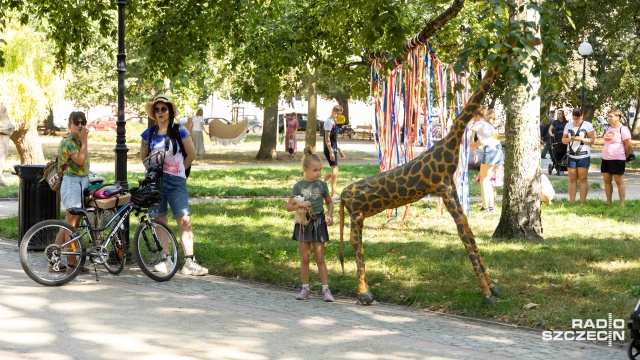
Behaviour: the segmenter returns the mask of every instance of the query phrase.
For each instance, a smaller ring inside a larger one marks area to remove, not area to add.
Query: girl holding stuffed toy
[[[326,182],[321,180],[322,160],[318,155],[312,152],[311,147],[307,146],[304,150],[304,155],[302,163],[303,171],[303,179],[296,183],[293,188],[286,206],[287,211],[291,212],[301,209],[305,209],[308,222],[306,225],[296,222],[293,234],[293,240],[298,240],[301,262],[301,275],[302,289],[295,299],[306,300],[310,296],[309,281],[310,250],[313,245],[314,256],[322,286],[322,296],[324,301],[333,303],[334,299],[328,286],[328,272],[324,257],[324,245],[329,239],[327,227],[333,225],[333,219],[334,205]],[[327,205],[327,214],[324,213],[324,205]]]

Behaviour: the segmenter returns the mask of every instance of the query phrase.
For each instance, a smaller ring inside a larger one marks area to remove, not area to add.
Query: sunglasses
[[[84,126],[88,123],[87,122],[85,119],[84,121],[78,120],[74,120],[72,121],[75,126]]]
[[[154,109],[154,113],[164,113],[168,111],[168,108],[167,107],[163,107],[159,108],[157,107],[155,108]]]

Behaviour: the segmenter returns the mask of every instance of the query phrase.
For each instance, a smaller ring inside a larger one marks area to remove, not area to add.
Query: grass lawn
[[[572,318],[605,318],[610,311],[615,318],[627,318],[638,298],[638,278],[640,263],[635,252],[640,244],[640,201],[628,201],[626,210],[606,206],[603,201],[590,200],[586,206],[571,204],[566,201],[556,201],[552,207],[543,206],[544,241],[494,240],[491,236],[499,220],[499,213],[486,215],[478,212],[478,205],[474,205],[469,220],[485,264],[503,293],[495,305],[481,306],[481,294],[477,279],[455,229],[453,221],[449,215],[440,216],[426,201],[411,205],[408,219],[402,224],[383,213],[366,220],[363,236],[365,249],[368,282],[376,300],[449,313],[497,320],[501,322],[548,329],[570,328]],[[247,201],[206,203],[193,206],[196,256],[213,273],[224,276],[261,281],[283,286],[296,287],[300,285],[297,243],[290,240],[293,224],[293,214],[285,212],[283,200],[245,200]],[[339,226],[330,227],[331,242],[325,248],[332,292],[354,298],[357,293],[354,252],[349,244],[345,244],[345,276],[341,272],[339,260]],[[320,286],[316,272],[312,271],[312,289],[317,290]],[[522,307],[531,303],[539,305],[528,311]]]

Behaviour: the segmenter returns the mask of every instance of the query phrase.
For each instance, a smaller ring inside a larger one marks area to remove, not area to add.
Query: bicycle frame
[[[97,227],[95,228],[91,226],[87,213],[83,214],[83,220],[86,225],[81,225],[77,228],[84,228],[86,229],[78,234],[72,234],[72,237],[67,241],[60,245],[63,248],[76,240],[80,239],[88,233],[92,243],[96,243],[95,237],[94,233],[103,231],[111,226],[116,219],[120,222],[113,227],[102,245],[103,247],[107,247],[110,243],[114,235],[128,216],[135,211],[135,216],[140,218],[140,221],[146,221],[146,210],[139,207],[130,201],[123,205],[111,218],[103,227]],[[86,253],[78,252],[69,252],[63,251],[60,255],[65,256],[75,255],[82,256],[91,255],[90,251]],[[93,212],[95,213],[95,208],[93,208]]]

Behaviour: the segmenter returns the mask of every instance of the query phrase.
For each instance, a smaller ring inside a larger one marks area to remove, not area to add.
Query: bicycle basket
[[[130,190],[131,197],[131,201],[138,206],[143,208],[147,208],[152,207],[160,203],[162,195],[158,189],[153,186],[149,186],[139,187],[135,187]]]

